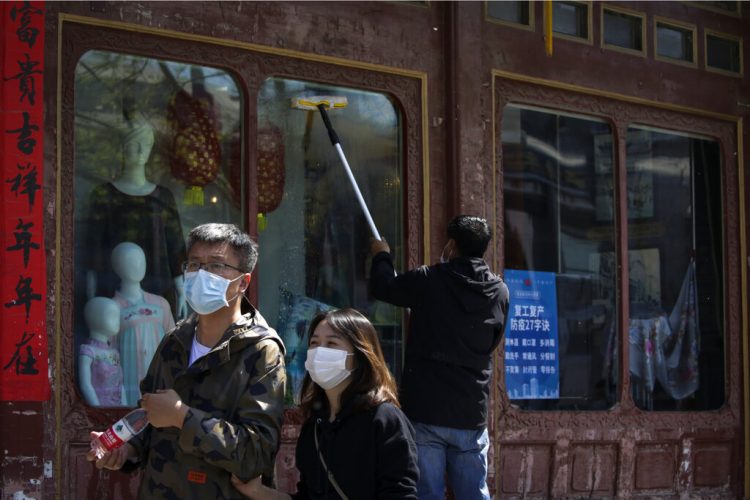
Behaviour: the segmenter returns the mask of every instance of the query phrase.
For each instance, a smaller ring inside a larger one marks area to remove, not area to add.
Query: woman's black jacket
[[[320,450],[328,467],[342,491],[350,500],[373,499],[416,499],[416,486],[418,478],[417,455],[413,428],[400,409],[389,403],[383,403],[378,406],[357,412],[351,404],[344,407],[332,423],[322,412],[308,419],[302,427],[296,450],[296,465],[300,473],[297,493],[293,497],[297,499],[336,499],[340,498],[327,476],[316,450],[313,433],[317,430]]]

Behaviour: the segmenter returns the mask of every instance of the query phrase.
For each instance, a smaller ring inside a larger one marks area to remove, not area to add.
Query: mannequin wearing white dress
[[[120,308],[120,325],[118,341],[123,370],[127,406],[136,406],[140,398],[139,383],[146,374],[149,365],[156,349],[164,335],[174,327],[174,321],[169,304],[164,298],[142,290],[141,283],[146,273],[146,258],[142,249],[133,242],[122,242],[115,247],[111,256],[112,268],[120,279],[120,285],[113,298]]]

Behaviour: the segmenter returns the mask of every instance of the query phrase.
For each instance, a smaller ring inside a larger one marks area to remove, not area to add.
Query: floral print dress
[[[144,291],[140,301],[132,302],[116,291],[113,298],[121,308],[121,320],[118,341],[123,372],[126,401],[126,406],[136,406],[141,396],[139,388],[139,383],[146,374],[152,358],[158,346],[165,334],[173,329],[175,325],[169,303],[162,297]]]

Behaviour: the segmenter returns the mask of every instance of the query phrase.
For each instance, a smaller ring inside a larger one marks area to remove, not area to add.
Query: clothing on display
[[[144,292],[139,302],[132,302],[116,291],[113,299],[121,307],[121,323],[118,340],[123,371],[126,402],[127,406],[136,406],[141,396],[139,388],[139,383],[145,376],[152,358],[158,346],[165,334],[173,329],[175,325],[168,302],[164,298],[150,293]]]
[[[99,402],[99,406],[109,407],[122,405],[123,372],[121,364],[120,354],[116,348],[110,346],[108,342],[91,338],[85,343],[80,346],[79,355],[91,358],[91,382]]]
[[[186,259],[185,242],[176,203],[171,191],[159,185],[149,194],[141,196],[128,195],[120,191],[110,182],[94,188],[90,196],[90,217],[88,245],[89,261],[97,276],[97,295],[112,296],[119,280],[110,267],[109,256],[116,245],[125,241],[133,242],[142,248],[146,256],[146,266],[148,273],[142,282],[144,290],[166,298],[174,306],[174,278],[182,275],[181,263]]]
[[[699,388],[699,327],[697,311],[697,289],[695,275],[695,263],[691,261],[684,279],[679,296],[669,317],[664,314],[651,318],[630,320],[629,329],[629,338],[630,374],[637,376],[636,398],[645,408],[652,408],[652,396],[656,380],[671,398],[678,400],[688,397]]]

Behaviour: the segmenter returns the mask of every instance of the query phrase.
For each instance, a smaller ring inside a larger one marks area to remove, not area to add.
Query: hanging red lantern
[[[283,199],[285,178],[284,145],[282,132],[278,127],[271,125],[258,131],[257,140],[257,176],[258,210],[259,214],[267,214],[277,209]]]
[[[172,133],[172,142],[170,154],[170,167],[172,175],[186,184],[185,205],[203,205],[203,188],[215,179],[220,169],[221,151],[217,135],[210,111],[210,103],[193,97],[184,90],[179,90],[172,98],[167,110],[167,117]]]

